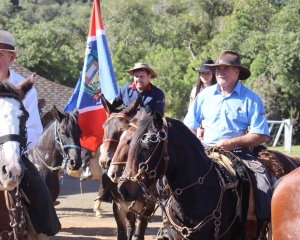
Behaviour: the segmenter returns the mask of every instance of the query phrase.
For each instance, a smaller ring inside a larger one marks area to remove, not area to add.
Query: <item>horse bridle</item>
[[[25,135],[26,136],[24,136],[17,134],[9,134],[1,136],[0,137],[0,145],[1,145],[9,141],[14,141],[19,143],[20,145],[21,155],[26,151],[27,147],[27,135],[26,126],[24,130]],[[13,98],[19,102],[22,106],[25,109],[24,105],[20,98],[16,94],[10,93],[0,93],[0,97],[9,97]]]
[[[131,181],[136,182],[140,185],[143,192],[146,195],[147,199],[152,200],[156,199],[157,204],[161,207],[165,214],[172,227],[182,235],[183,239],[187,239],[190,234],[197,231],[203,227],[212,220],[214,220],[215,231],[214,235],[215,239],[219,239],[226,234],[233,224],[237,216],[237,212],[234,218],[225,232],[219,235],[222,214],[221,210],[223,195],[227,189],[235,189],[235,193],[237,194],[236,189],[238,182],[239,181],[226,184],[219,170],[216,167],[215,169],[220,180],[220,184],[221,190],[218,202],[215,210],[202,221],[194,227],[190,228],[176,224],[172,217],[170,211],[172,210],[167,211],[166,206],[170,205],[171,199],[170,197],[166,204],[166,202],[156,198],[150,194],[145,184],[139,180],[143,174],[144,175],[148,176],[149,179],[156,178],[156,170],[164,154],[165,163],[165,167],[163,177],[165,174],[167,169],[169,158],[167,151],[167,124],[164,118],[163,120],[166,127],[156,133],[147,133],[143,135],[141,140],[145,143],[149,141],[153,143],[157,143],[152,153],[144,163],[140,163],[139,166],[138,173],[133,177],[121,177],[119,181]],[[154,169],[147,173],[149,163],[154,153],[162,141],[164,144],[163,149],[158,162]],[[209,169],[204,176],[199,178],[196,182],[189,185],[180,189],[178,187],[172,195],[181,195],[183,191],[197,184],[202,185],[206,176],[211,172],[213,166],[213,162],[211,159],[211,164]]]
[[[61,170],[62,168],[62,174],[61,179],[60,186],[63,184],[64,178],[66,174],[67,163],[70,159],[68,155],[65,150],[68,149],[74,148],[77,149],[81,149],[80,146],[76,145],[65,145],[62,143],[61,136],[59,129],[57,126],[57,121],[55,121],[54,124],[54,135],[55,141],[59,144],[61,149],[60,154],[62,155],[63,159],[62,165]]]
[[[125,115],[127,114],[121,113],[114,113],[110,114],[106,121],[110,119],[118,117],[119,118],[123,118],[129,121],[129,123],[132,119],[132,117]],[[103,144],[105,142],[110,142],[119,143],[120,140],[118,139],[111,138],[107,138],[103,140]]]

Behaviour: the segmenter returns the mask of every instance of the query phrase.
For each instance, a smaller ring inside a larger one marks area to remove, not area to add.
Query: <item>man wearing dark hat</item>
[[[148,64],[144,63],[136,63],[134,68],[125,71],[130,75],[134,77],[133,82],[122,86],[119,91],[118,95],[115,98],[112,103],[113,107],[119,107],[123,104],[124,108],[125,108],[136,100],[139,93],[142,97],[140,107],[144,107],[147,112],[159,112],[163,117],[164,113],[165,101],[165,97],[163,91],[150,83],[151,79],[157,77],[157,75],[154,71]]]
[[[263,104],[259,96],[241,84],[240,80],[246,80],[251,74],[249,70],[241,65],[240,55],[233,51],[223,50],[215,64],[205,64],[210,70],[216,74],[217,84],[203,90],[196,98],[194,104],[190,107],[186,116],[183,122],[194,132],[205,118],[206,125],[204,136],[203,145],[212,146],[228,151],[233,151],[237,156],[241,158],[246,165],[253,185],[255,194],[255,211],[259,227],[263,221],[270,221],[270,204],[272,194],[269,175],[256,158],[250,148],[268,141],[269,137],[269,133],[267,121]]]
[[[36,204],[29,208],[30,219],[37,234],[37,239],[46,239],[50,236],[55,235],[60,230],[61,226],[52,202],[49,191],[47,187],[36,168],[28,159],[24,154],[22,158],[26,168],[30,175],[32,183],[31,189],[33,189],[32,194]],[[0,29],[0,81],[9,81],[11,84],[16,85],[26,79],[8,68],[13,62],[17,54],[21,54],[23,51],[16,50],[14,46],[14,39],[11,33]],[[37,95],[36,89],[33,87],[26,95],[23,101],[24,107],[29,113],[29,117],[26,123],[27,133],[27,151],[33,148],[37,143],[42,133],[43,129],[39,115]],[[30,240],[32,236],[28,236]]]
[[[128,74],[134,77],[133,82],[122,86],[119,90],[118,94],[112,102],[112,106],[116,108],[120,107],[123,104],[124,109],[132,103],[136,101],[138,95],[143,96],[139,107],[143,107],[149,113],[155,112],[159,112],[163,117],[164,113],[165,101],[165,97],[163,91],[150,83],[151,79],[157,77],[157,75],[154,71],[148,64],[144,63],[136,63],[132,69],[126,70]],[[104,188],[103,195],[98,200],[106,202],[111,202],[110,187],[111,181],[107,175],[107,172],[103,172],[102,178],[103,190]]]

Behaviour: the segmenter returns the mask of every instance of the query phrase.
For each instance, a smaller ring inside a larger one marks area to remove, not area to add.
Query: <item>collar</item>
[[[230,96],[233,92],[236,92],[239,96],[240,94],[242,85],[240,81],[241,80],[238,80],[235,87],[231,93],[230,92]],[[220,94],[221,94],[220,86],[217,82],[216,87],[216,92]]]
[[[136,85],[134,82],[128,86],[128,88],[135,89],[136,89]],[[152,86],[152,85],[150,82],[148,86],[146,89],[147,90],[143,90],[146,91],[151,92]]]

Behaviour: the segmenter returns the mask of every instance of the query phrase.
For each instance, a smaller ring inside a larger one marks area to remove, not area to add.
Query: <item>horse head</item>
[[[101,156],[100,154],[99,163],[104,169],[108,169],[110,164],[119,142],[121,134],[122,134],[129,124],[131,120],[136,113],[139,105],[141,101],[141,96],[138,96],[137,100],[122,111],[115,108],[106,100],[103,94],[101,96],[101,100],[104,107],[109,116],[103,125],[104,133],[103,138],[103,142],[100,148]]]
[[[157,179],[163,176],[166,170],[167,166],[166,146],[167,142],[167,134],[165,128],[163,117],[158,113],[153,113],[155,114],[144,119],[139,124],[137,128],[131,128],[124,132],[120,140],[122,140],[117,148],[115,155],[112,161],[112,165],[122,161],[126,162],[126,166],[124,172],[119,180],[118,189],[123,198],[127,201],[132,201],[140,199],[145,192],[146,195],[148,191],[147,189],[157,181]]]
[[[76,107],[72,112],[61,113],[54,105],[51,111],[53,115],[56,120],[55,126],[55,139],[58,144],[59,150],[67,161],[67,167],[71,170],[78,170],[82,163],[81,157],[80,138],[81,132],[80,128],[78,124],[78,117],[79,113]]]
[[[31,89],[34,83],[34,74],[29,77],[29,78],[15,86],[14,86],[9,83],[4,81],[0,81],[0,110],[1,108],[0,117],[0,165],[1,169],[0,174],[0,190],[11,190],[19,185],[21,180],[24,175],[25,167],[22,161],[21,156],[26,149],[27,141],[26,122],[29,116],[28,112],[26,111],[22,101],[25,97],[26,93]]]

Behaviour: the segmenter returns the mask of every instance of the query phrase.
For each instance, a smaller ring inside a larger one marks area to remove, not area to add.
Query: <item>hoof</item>
[[[96,212],[95,216],[99,218],[104,218],[105,217],[104,214],[103,215],[100,211],[96,211]]]

